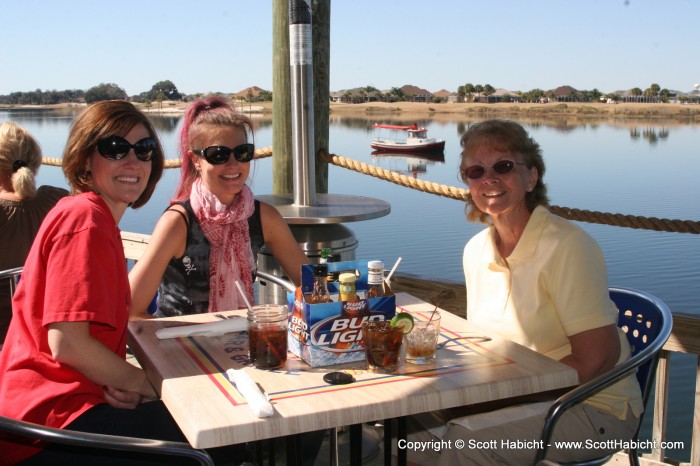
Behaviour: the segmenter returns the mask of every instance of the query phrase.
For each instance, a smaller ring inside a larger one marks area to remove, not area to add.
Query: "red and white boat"
[[[427,137],[427,129],[422,127],[420,128],[415,124],[409,126],[382,124],[376,123],[371,126],[379,131],[385,129],[391,131],[391,137],[385,138],[380,135],[371,141],[371,148],[380,151],[403,152],[412,152],[437,151],[444,150],[445,140]]]

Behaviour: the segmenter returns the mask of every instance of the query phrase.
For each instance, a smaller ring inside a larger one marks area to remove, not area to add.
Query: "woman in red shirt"
[[[184,437],[157,396],[144,371],[125,361],[128,312],[131,297],[124,254],[118,223],[128,207],[138,208],[148,201],[163,170],[164,156],[154,128],[146,116],[126,101],[105,101],[91,105],[78,116],[71,129],[63,157],[63,170],[74,194],[61,200],[45,219],[30,250],[13,303],[14,313],[0,359],[0,415],[58,428],[166,440],[184,441]],[[8,464],[157,464],[157,459],[112,452],[34,443],[13,438],[0,440],[1,464]],[[172,465],[176,458],[167,457],[166,462]]]

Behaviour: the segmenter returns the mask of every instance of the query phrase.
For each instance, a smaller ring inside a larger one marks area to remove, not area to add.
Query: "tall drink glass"
[[[400,353],[403,340],[403,333],[401,328],[391,326],[390,321],[366,321],[363,325],[363,338],[367,360],[370,369],[382,372],[394,372],[398,367]]]
[[[247,316],[248,320],[249,352],[251,362],[260,369],[274,369],[283,366],[287,359],[287,306],[266,304],[254,306]]]

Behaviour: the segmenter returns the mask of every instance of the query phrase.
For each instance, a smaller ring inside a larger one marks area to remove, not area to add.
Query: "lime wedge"
[[[403,333],[406,334],[412,330],[414,326],[414,321],[413,317],[409,314],[404,312],[400,312],[393,317],[390,322],[392,326],[401,328]]]

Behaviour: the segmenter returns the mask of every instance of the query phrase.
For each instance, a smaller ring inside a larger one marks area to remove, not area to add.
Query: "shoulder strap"
[[[171,211],[178,213],[183,219],[185,223],[189,230],[189,219],[187,215],[181,211],[177,209],[172,209],[173,206],[169,206],[164,212]],[[176,204],[179,205],[187,210],[187,207],[183,204],[185,203],[180,203]]]

